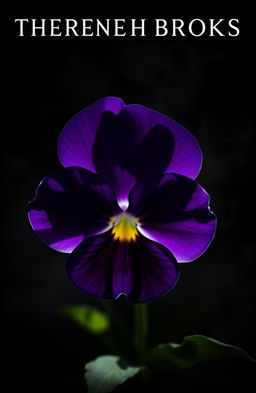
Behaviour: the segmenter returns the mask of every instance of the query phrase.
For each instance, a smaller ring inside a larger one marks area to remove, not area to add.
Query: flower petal
[[[178,269],[178,265],[175,259],[168,249],[161,245],[140,235],[136,241],[126,242],[115,241],[110,230],[100,235],[88,239],[78,246],[69,257],[67,268],[68,275],[73,283],[84,292],[95,297],[110,299],[116,298],[121,294],[125,294],[129,300],[135,303],[146,302],[158,297],[170,290],[175,284],[179,276]]]
[[[171,119],[165,116],[160,113],[140,105],[128,105],[115,116],[109,125],[108,130],[102,130],[101,138],[96,141],[93,152],[94,158],[94,166],[97,172],[108,180],[117,193],[118,200],[127,200],[129,191],[137,181],[150,176],[157,175],[168,172],[174,172],[195,179],[200,170],[202,161],[202,156],[200,148],[195,138],[185,129]]]
[[[185,177],[175,174],[166,174],[166,175],[151,177],[135,185],[131,191],[129,197],[129,205],[128,212],[137,217],[140,223],[139,231],[149,238],[161,243],[169,249],[174,255],[178,262],[186,262],[194,260],[202,254],[208,247],[214,236],[216,228],[216,218],[209,208],[209,195],[194,181]]]
[[[66,124],[59,137],[58,144],[58,155],[61,162],[64,167],[75,166],[82,167],[95,172],[93,160],[93,149],[96,138],[100,138],[101,132],[106,129],[109,124],[120,110],[125,106],[121,99],[113,97],[106,97],[87,107],[76,115]]]
[[[146,177],[167,172],[175,172],[193,179],[197,176],[200,170],[202,161],[202,155],[197,141],[188,131],[171,119],[160,113],[140,105],[125,105],[121,99],[113,97],[106,97],[89,106],[75,116],[68,122],[59,136],[58,145],[58,152],[59,158],[64,167],[71,166],[77,166],[82,167],[102,175],[115,189],[120,205],[127,203],[128,194],[132,186],[138,181]]]
[[[108,229],[110,218],[121,212],[116,202],[115,196],[110,186],[98,176],[82,168],[69,167],[57,171],[44,178],[37,190],[35,198],[29,205],[29,217],[31,225],[41,239],[54,249],[64,252],[70,252],[86,238],[102,232]]]

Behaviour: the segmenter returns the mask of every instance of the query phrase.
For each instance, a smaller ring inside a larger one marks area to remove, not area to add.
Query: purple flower
[[[41,239],[51,247],[59,251],[71,253],[67,266],[68,275],[73,283],[84,292],[97,297],[110,299],[118,297],[122,293],[135,303],[148,301],[158,297],[169,291],[175,284],[179,275],[178,262],[189,262],[200,256],[209,245],[214,235],[216,226],[216,218],[209,208],[209,195],[194,181],[201,168],[202,155],[196,140],[188,131],[164,115],[139,105],[125,105],[122,100],[112,97],[107,97],[86,108],[69,121],[60,135],[58,143],[58,155],[64,167],[48,176],[40,183],[35,197],[29,206],[29,218],[33,228]]]

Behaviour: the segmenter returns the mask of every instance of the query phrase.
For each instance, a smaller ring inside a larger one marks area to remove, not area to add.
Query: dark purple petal
[[[125,294],[131,302],[137,303],[149,301],[164,294],[174,286],[179,276],[178,269],[178,265],[175,259],[168,249],[161,245],[140,235],[136,241],[126,242],[114,241],[110,230],[100,235],[88,239],[78,246],[69,257],[67,268],[68,274],[71,280],[79,289],[88,294],[96,297],[110,299],[116,298],[121,294]]]
[[[37,190],[35,198],[29,205],[29,217],[31,225],[41,239],[54,249],[64,252],[70,252],[86,238],[93,236],[107,230],[109,227],[110,218],[120,213],[121,211],[116,201],[114,193],[109,185],[98,176],[82,168],[69,167],[57,171],[46,177],[40,184]]]
[[[129,197],[129,205],[128,212],[138,218],[140,223],[139,231],[148,237],[166,246],[174,255],[178,262],[186,262],[194,260],[202,254],[208,247],[214,236],[216,228],[216,218],[209,208],[209,195],[196,183],[192,180],[176,174],[166,174],[166,175],[151,177],[135,185],[131,191]]]
[[[64,167],[75,166],[82,167],[95,172],[93,160],[93,147],[98,133],[101,133],[101,129],[105,131],[109,124],[120,110],[125,106],[121,99],[113,97],[106,97],[87,107],[76,115],[66,124],[59,137],[58,144],[58,155],[61,162]]]
[[[106,97],[89,106],[71,119],[64,128],[60,135],[58,143],[58,155],[63,166],[79,166],[100,174],[111,184],[116,191],[119,203],[127,202],[128,194],[132,186],[138,181],[146,177],[167,172],[174,172],[195,179],[201,167],[202,157],[199,146],[195,138],[184,128],[169,118],[160,113],[139,105],[125,105],[122,100],[114,97]]]
[[[107,179],[115,190],[119,201],[127,200],[129,191],[137,181],[150,176],[157,175],[168,172],[174,172],[193,179],[197,176],[201,168],[202,156],[199,146],[195,138],[185,129],[174,121],[158,112],[139,105],[128,105],[115,116],[106,131],[103,127],[96,138],[93,152],[94,160],[94,166],[97,172]]]

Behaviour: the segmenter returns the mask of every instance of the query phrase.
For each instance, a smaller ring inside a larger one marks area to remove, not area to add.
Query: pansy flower
[[[209,207],[209,195],[194,180],[200,171],[202,156],[197,140],[184,128],[169,118],[155,111],[139,105],[125,105],[121,99],[108,97],[96,102],[79,113],[68,122],[59,136],[58,147],[58,156],[64,168],[60,169],[43,179],[37,189],[36,195],[29,205],[29,217],[31,225],[39,237],[53,249],[71,254],[67,263],[67,272],[72,282],[85,293],[100,298],[113,299],[124,293],[133,303],[146,302],[158,297],[169,291],[176,284],[179,274],[179,262],[189,262],[199,257],[208,247],[215,233],[216,219]]]

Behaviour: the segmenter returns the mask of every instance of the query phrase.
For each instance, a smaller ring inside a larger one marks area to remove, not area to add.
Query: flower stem
[[[142,365],[145,363],[145,358],[147,342],[147,311],[146,304],[138,304],[134,305],[134,339],[138,362]]]
[[[120,316],[115,310],[113,305],[114,304],[107,300],[102,300],[101,302],[102,306],[113,322],[119,330],[123,335],[123,337],[125,340],[129,339],[130,335],[130,333],[124,321],[120,317]]]

